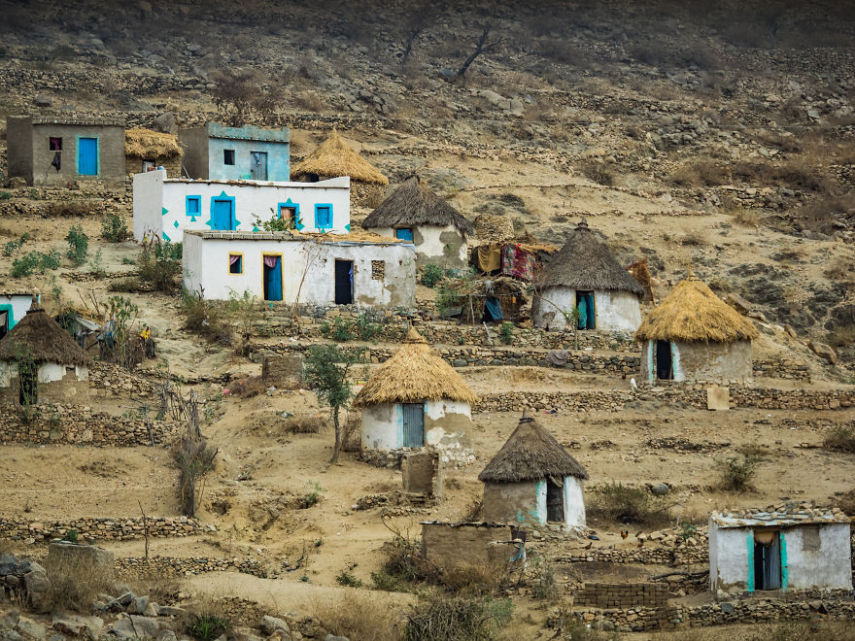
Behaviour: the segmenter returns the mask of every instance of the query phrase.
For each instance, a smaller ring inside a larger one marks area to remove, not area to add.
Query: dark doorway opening
[[[755,590],[776,590],[781,588],[781,550],[779,533],[775,531],[754,531],[754,564]]]
[[[596,329],[596,321],[594,295],[593,291],[576,291],[576,307],[578,314],[577,329]]]
[[[562,522],[565,520],[564,511],[563,481],[551,477],[547,479],[546,505],[547,509],[547,522]]]
[[[3,338],[7,334],[9,325],[10,311],[8,310],[0,311],[0,338]]]
[[[424,404],[417,404],[409,403],[402,405],[403,415],[403,447],[422,447],[424,444]]]
[[[656,375],[658,379],[665,380],[673,380],[673,372],[671,348],[670,342],[658,340],[655,345]]]
[[[19,363],[18,369],[19,383],[19,403],[22,405],[32,405],[38,403],[38,365],[34,363]]]
[[[348,305],[353,303],[353,261],[347,260],[335,260],[335,304],[342,305]]]

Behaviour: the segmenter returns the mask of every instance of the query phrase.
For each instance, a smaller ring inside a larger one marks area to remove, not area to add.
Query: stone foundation
[[[625,608],[638,606],[651,607],[659,607],[665,604],[671,595],[666,584],[646,583],[628,583],[616,584],[594,583],[585,583],[574,596],[574,605],[591,607],[603,609],[616,608]]]
[[[84,518],[67,521],[36,521],[0,518],[0,537],[18,541],[45,542],[64,537],[69,530],[76,530],[79,539],[90,541],[104,541],[135,540],[144,538],[144,530],[142,517],[120,519],[98,518]],[[147,522],[150,537],[165,538],[190,536],[217,530],[213,525],[203,525],[198,520],[182,517],[148,517]]]

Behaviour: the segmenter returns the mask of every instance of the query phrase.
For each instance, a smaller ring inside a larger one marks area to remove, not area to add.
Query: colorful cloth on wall
[[[478,256],[478,264],[479,268],[482,272],[489,273],[501,269],[501,250],[499,245],[484,245],[477,248]]]
[[[535,256],[523,249],[517,244],[507,244],[503,246],[501,255],[502,263],[502,274],[511,276],[528,281],[532,281],[535,264]]]

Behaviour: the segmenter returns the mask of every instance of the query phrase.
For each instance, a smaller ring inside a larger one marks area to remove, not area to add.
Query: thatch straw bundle
[[[387,185],[389,181],[383,174],[351,148],[337,132],[333,131],[329,138],[325,141],[310,155],[292,169],[291,175],[294,179],[313,175],[326,178],[348,176],[354,181],[382,185]]]
[[[153,160],[159,158],[169,158],[180,156],[182,152],[176,135],[163,133],[143,128],[132,128],[125,131],[125,155],[147,160]]]
[[[512,220],[507,216],[501,215],[481,214],[474,221],[475,238],[472,244],[474,246],[497,244],[513,241],[516,237]]]
[[[479,480],[486,483],[508,483],[539,480],[550,476],[560,478],[571,476],[584,480],[588,478],[587,472],[535,419],[524,415],[520,420],[517,427],[500,450],[479,475]]]
[[[90,364],[91,359],[73,339],[69,333],[63,329],[38,305],[34,303],[22,320],[5,336],[0,341],[0,361],[18,361],[24,358],[31,358],[37,363],[55,363],[68,366],[73,365],[84,366]]]
[[[401,348],[376,370],[355,398],[353,405],[357,407],[389,403],[415,403],[446,400],[474,403],[477,399],[460,375],[435,352],[415,329],[410,328]]]
[[[617,261],[611,253],[608,247],[593,234],[584,219],[576,227],[563,247],[553,256],[544,272],[543,287],[565,287],[580,290],[623,291],[642,296],[644,292],[639,282],[625,269]]]
[[[444,199],[440,197],[422,183],[417,176],[411,176],[375,209],[362,223],[363,228],[407,227],[419,225],[433,225],[443,227],[452,225],[465,235],[473,234],[473,225]]]
[[[682,342],[709,342],[726,343],[753,339],[759,334],[753,324],[724,302],[690,272],[687,278],[678,284],[666,298],[647,315],[636,334],[636,339],[640,341],[655,340]]]

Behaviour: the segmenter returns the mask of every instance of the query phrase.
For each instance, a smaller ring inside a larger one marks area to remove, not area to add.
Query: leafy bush
[[[439,265],[433,264],[428,264],[424,266],[421,277],[421,282],[425,287],[433,288],[442,279],[444,274],[443,270]]]
[[[232,341],[232,327],[226,318],[222,308],[215,303],[204,299],[201,293],[190,292],[189,290],[182,290],[181,310],[185,320],[184,328],[200,335],[210,341],[228,344]]]
[[[749,488],[752,480],[756,474],[756,470],[759,459],[752,456],[744,456],[741,458],[735,456],[718,463],[722,473],[721,486],[724,490],[740,492]]]
[[[0,200],[7,200],[11,199],[12,195],[10,192],[6,191],[0,191]]]
[[[435,301],[436,308],[442,313],[446,310],[459,304],[460,297],[451,284],[446,280],[441,281]]]
[[[101,238],[107,241],[116,243],[124,241],[129,235],[126,224],[118,214],[111,214],[106,216],[102,223],[101,234]]]
[[[122,278],[124,279],[111,280],[108,284],[108,290],[112,292],[131,293],[138,293],[142,291],[147,291],[148,288],[142,286],[138,278],[134,277]]]
[[[823,441],[823,446],[825,449],[849,453],[855,453],[855,429],[851,426],[837,426]]]
[[[192,636],[199,641],[212,641],[218,638],[230,628],[230,623],[227,619],[212,613],[202,613],[192,617],[187,626],[187,632]]]
[[[88,251],[88,236],[84,233],[81,225],[77,224],[71,227],[66,237],[69,246],[66,254],[75,266],[80,266],[85,262]]]
[[[56,250],[52,250],[48,253],[38,252],[34,251],[13,261],[11,272],[11,276],[18,277],[28,276],[34,273],[43,273],[49,270],[56,270],[60,265],[60,253]]]
[[[370,340],[380,333],[381,327],[379,323],[373,322],[367,313],[363,312],[357,318],[355,322],[355,328],[358,335],[361,340],[366,341]]]
[[[354,575],[348,570],[342,570],[336,577],[336,582],[340,585],[347,587],[354,587],[358,588],[363,586],[363,582]]]
[[[321,502],[323,489],[317,482],[307,482],[307,489],[306,493],[299,497],[297,501],[297,505],[299,509],[307,509]]]
[[[2,253],[4,257],[8,257],[12,255],[18,249],[29,239],[29,233],[25,231],[17,240],[9,241],[4,244]]]
[[[66,531],[66,532],[62,540],[72,543],[78,543],[78,531],[75,529],[70,529]]]
[[[178,286],[176,280],[181,272],[181,263],[182,247],[181,243],[157,242],[143,249],[137,261],[139,278],[142,283],[150,285],[153,290],[170,293],[176,290]]]
[[[509,345],[513,343],[513,339],[514,323],[509,321],[504,321],[500,327],[499,337],[501,342],[506,345]]]
[[[322,335],[338,342],[347,342],[355,339],[355,335],[353,329],[353,324],[348,320],[340,316],[336,316],[331,323],[327,320],[322,324],[321,329]]]
[[[555,580],[554,570],[551,561],[544,557],[539,557],[534,566],[535,579],[531,587],[531,594],[533,598],[546,601],[554,601],[559,596],[559,590]]]
[[[663,505],[661,499],[650,494],[646,488],[629,487],[617,482],[613,482],[597,489],[588,511],[591,518],[599,518],[622,523],[632,523],[654,527],[668,521],[669,517],[667,506]]]

